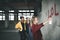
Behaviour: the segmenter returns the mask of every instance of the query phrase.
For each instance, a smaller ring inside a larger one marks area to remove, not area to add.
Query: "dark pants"
[[[33,40],[33,36],[32,31],[30,26],[29,28],[29,40]]]
[[[19,31],[19,32],[21,39],[22,40],[26,40],[26,32],[24,31]]]
[[[29,40],[29,33],[26,32],[27,40]]]

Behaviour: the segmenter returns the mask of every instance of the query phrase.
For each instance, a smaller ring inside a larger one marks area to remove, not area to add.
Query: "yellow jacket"
[[[17,29],[21,31],[23,30],[21,22],[18,22],[15,27]],[[26,25],[24,25],[24,29],[26,30]],[[26,23],[26,21],[23,22]]]
[[[18,22],[15,27],[17,29],[21,31],[23,30],[21,22]]]

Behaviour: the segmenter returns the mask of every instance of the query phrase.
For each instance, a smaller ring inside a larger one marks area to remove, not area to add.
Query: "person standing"
[[[24,20],[24,17],[19,17],[21,18],[21,21],[20,21],[16,24],[15,28],[19,30],[19,35],[20,33],[21,40],[26,40],[26,28]]]
[[[33,40],[33,37],[31,29],[31,21],[33,20],[29,20],[31,19],[27,17],[26,20],[26,28],[27,36],[27,40]]]
[[[47,23],[49,19],[48,19],[42,23],[38,24],[38,18],[37,17],[33,17],[33,22],[32,27],[33,39],[34,40],[43,40],[41,30],[40,29]]]

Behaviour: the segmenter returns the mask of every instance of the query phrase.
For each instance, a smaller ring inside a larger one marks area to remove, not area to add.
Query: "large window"
[[[14,10],[9,10],[9,19],[10,21],[14,21]]]
[[[9,20],[14,21],[14,14],[13,13],[9,13]]]
[[[34,10],[28,9],[21,9],[23,10],[18,10],[17,12],[18,14],[18,18],[16,19],[20,20],[20,17],[23,16],[24,16],[25,20],[27,17],[32,18],[32,17],[34,14]],[[9,21],[14,21],[14,17],[15,13],[14,15],[15,11],[14,10],[10,10],[8,11],[9,17]],[[4,20],[5,22],[5,14],[4,13],[5,11],[0,10],[0,21]]]
[[[34,10],[18,10],[18,20],[20,20],[20,17],[23,16],[24,16],[24,19],[28,18],[26,17],[32,18],[32,17],[34,14]]]
[[[0,10],[0,21],[4,20],[3,21],[5,20],[5,16],[4,11]]]

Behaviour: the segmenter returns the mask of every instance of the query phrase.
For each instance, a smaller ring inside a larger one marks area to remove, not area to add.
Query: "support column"
[[[5,28],[8,28],[9,22],[9,15],[8,10],[5,10]]]

